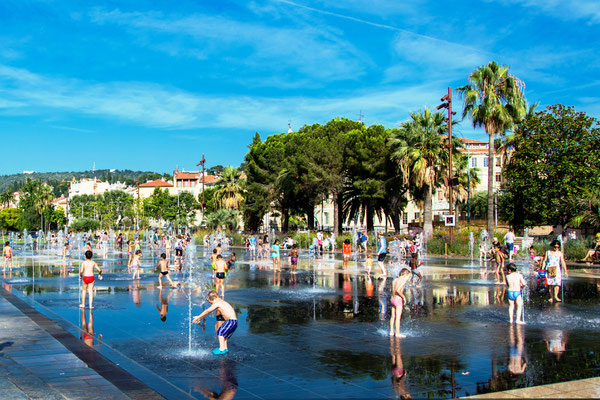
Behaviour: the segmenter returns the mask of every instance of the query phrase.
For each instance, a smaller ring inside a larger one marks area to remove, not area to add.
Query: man
[[[505,243],[507,247],[509,259],[509,262],[512,262],[512,258],[514,251],[514,244],[515,236],[512,230],[512,228],[509,228],[509,230],[504,237]]]

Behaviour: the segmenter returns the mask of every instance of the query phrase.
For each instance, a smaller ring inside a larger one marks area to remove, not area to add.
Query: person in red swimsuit
[[[82,276],[82,298],[80,308],[85,308],[85,303],[86,291],[89,295],[89,308],[93,310],[93,299],[94,277],[94,270],[98,270],[98,278],[102,280],[101,270],[96,263],[92,259],[93,253],[89,250],[85,252],[85,256],[86,260],[81,264],[80,271],[80,276]]]

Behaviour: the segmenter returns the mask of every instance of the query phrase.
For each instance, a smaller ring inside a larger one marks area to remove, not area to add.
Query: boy
[[[220,312],[224,320],[223,324],[218,328],[217,333],[220,347],[213,350],[213,354],[218,355],[222,355],[228,353],[227,342],[236,329],[238,324],[236,313],[231,305],[219,297],[215,291],[210,291],[208,295],[208,301],[211,305],[210,307],[199,315],[194,317],[193,322],[198,324],[209,314],[216,310]]]
[[[409,265],[411,269],[412,276],[411,279],[411,283],[415,274],[418,278],[418,280],[416,284],[418,286],[420,283],[422,279],[422,275],[418,269],[422,264],[423,266],[423,262],[418,260],[418,253],[413,253]]]
[[[227,266],[228,270],[234,269],[235,267],[236,257],[235,252],[232,252],[230,256],[230,257],[227,262]]]
[[[159,262],[156,268],[160,268],[159,281],[159,288],[162,288],[162,277],[166,277],[168,279],[169,283],[172,287],[177,287],[177,283],[176,285],[171,279],[169,275],[169,266],[167,261],[166,260],[166,255],[167,254],[163,253],[160,256],[161,260]]]
[[[497,282],[496,280],[496,284],[503,284],[505,279],[504,266],[504,254],[500,245],[494,245],[492,250],[495,263],[496,263],[496,271],[495,271]],[[502,276],[502,280],[500,280],[500,273]]]
[[[8,263],[10,270],[13,266],[12,262],[13,254],[12,249],[10,246],[10,241],[7,241],[3,250],[4,262],[4,271],[6,268]]]
[[[218,295],[219,289],[221,287],[221,297],[224,298],[225,291],[224,284],[224,280],[226,275],[227,265],[223,258],[221,254],[216,255],[215,270],[215,290]]]
[[[507,268],[508,274],[506,277],[506,282],[508,286],[509,312],[509,322],[513,324],[513,314],[515,301],[517,305],[516,323],[521,325],[525,323],[523,317],[523,297],[521,291],[522,288],[526,287],[526,283],[522,275],[517,272],[516,264],[510,263]]]
[[[89,296],[89,309],[93,309],[93,299],[94,277],[94,270],[98,270],[98,278],[102,280],[101,270],[95,262],[91,260],[93,255],[92,250],[87,250],[85,253],[86,260],[82,263],[80,270],[80,276],[82,276],[82,300],[79,308],[85,308],[86,291]]]

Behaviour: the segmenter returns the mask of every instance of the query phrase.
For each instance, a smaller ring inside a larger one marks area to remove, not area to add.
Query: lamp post
[[[449,168],[448,173],[449,201],[449,215],[453,215],[453,189],[454,181],[452,176],[453,172],[453,158],[452,135],[452,115],[457,113],[452,111],[452,91],[451,87],[448,87],[448,93],[441,98],[442,104],[436,107],[439,110],[443,108],[448,108],[448,118],[446,119],[448,128],[448,135],[449,141],[448,145],[449,151]],[[453,226],[451,225],[449,230],[450,236],[450,241],[452,244],[453,238]]]

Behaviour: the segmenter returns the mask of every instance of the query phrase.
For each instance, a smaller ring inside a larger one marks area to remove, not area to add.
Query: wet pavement
[[[199,247],[199,259],[190,286],[187,274],[171,274],[184,283],[184,289],[157,288],[157,274],[147,267],[140,281],[132,281],[127,273],[126,262],[119,253],[110,253],[107,259],[97,261],[104,271],[104,281],[96,281],[95,310],[79,310],[78,259],[66,260],[51,254],[16,255],[20,267],[4,274],[4,287],[80,340],[165,397],[278,398],[395,398],[409,393],[414,397],[451,398],[530,387],[599,376],[600,364],[600,276],[570,269],[571,278],[565,282],[564,304],[548,304],[546,294],[537,293],[535,277],[529,276],[527,264],[519,265],[527,278],[525,326],[509,326],[505,285],[496,285],[492,268],[459,260],[425,259],[422,287],[408,286],[405,292],[408,300],[401,323],[406,339],[389,338],[389,293],[391,280],[365,276],[362,259],[344,269],[339,256],[317,260],[302,255],[297,275],[288,271],[289,262],[283,257],[284,272],[272,272],[269,260],[249,260],[245,253],[237,249],[238,263],[226,279],[226,299],[235,307],[240,324],[230,341],[230,354],[219,358],[209,352],[217,345],[213,316],[208,317],[204,326],[189,325],[189,315],[200,314],[211,279],[207,256]],[[153,267],[158,260],[156,251],[143,258],[143,266]],[[163,322],[159,311],[168,304],[167,319]],[[390,269],[397,275],[398,264]]]

